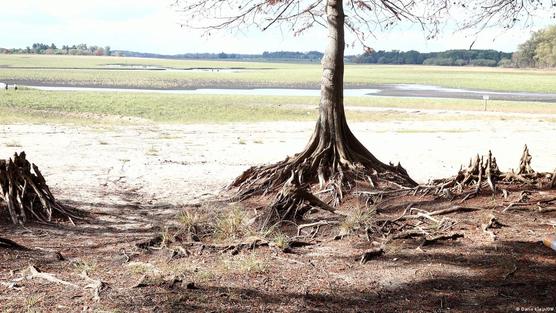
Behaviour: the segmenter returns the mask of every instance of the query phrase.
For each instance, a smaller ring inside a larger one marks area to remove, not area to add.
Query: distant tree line
[[[136,57],[161,58],[172,59],[195,59],[216,60],[220,59],[227,60],[284,60],[315,61],[319,62],[324,54],[318,51],[300,52],[283,51],[271,52],[266,51],[261,54],[248,54],[226,53],[223,52],[219,53],[191,53],[171,55],[167,55],[119,50],[114,50],[111,54],[115,56]]]
[[[108,46],[102,47],[93,45],[89,46],[86,44],[81,44],[69,46],[70,45],[63,45],[62,47],[58,47],[53,43],[49,45],[42,43],[35,43],[23,49],[13,48],[15,49],[0,48],[0,53],[7,54],[41,54],[64,55],[84,55],[107,56],[111,55],[111,48]]]
[[[481,50],[477,49],[461,50],[450,50],[439,52],[422,53],[414,50],[406,51],[393,50],[389,51],[380,50],[378,51],[370,50],[363,54],[359,55],[346,56],[346,62],[369,64],[417,64],[447,66],[534,67],[544,68],[549,67],[556,67],[556,25],[534,32],[530,39],[520,45],[515,53],[511,53],[493,50]],[[12,49],[0,48],[0,54],[40,54],[116,56],[155,58],[178,59],[236,60],[266,60],[285,61],[318,62],[322,59],[323,53],[316,51],[302,52],[282,51],[270,52],[266,51],[261,54],[209,53],[192,53],[169,55],[136,52],[121,50],[111,50],[109,46],[104,47],[96,46],[89,46],[85,44],[58,47],[54,44],[35,43],[31,46],[21,49]]]
[[[514,53],[512,61],[518,67],[535,67],[539,68],[556,67],[556,25],[554,25],[533,33],[529,40],[519,45],[518,50]]]
[[[400,51],[396,50],[390,51],[370,51],[364,54],[356,56],[352,56],[350,61],[355,63],[376,64],[420,64],[429,65],[452,66],[464,66],[468,65],[475,66],[507,66],[511,63],[512,53],[490,50],[480,50],[475,49],[471,50],[449,50],[441,52],[436,52],[422,53],[414,50],[406,51]]]

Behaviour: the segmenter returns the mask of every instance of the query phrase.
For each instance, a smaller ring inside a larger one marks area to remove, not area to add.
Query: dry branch
[[[422,210],[417,214],[405,215],[405,214],[395,219],[395,221],[399,221],[413,219],[418,219],[423,217],[428,218],[439,215],[444,215],[457,212],[467,212],[481,210],[478,208],[473,207],[455,206],[430,212]],[[408,211],[415,211],[415,208],[412,208]]]

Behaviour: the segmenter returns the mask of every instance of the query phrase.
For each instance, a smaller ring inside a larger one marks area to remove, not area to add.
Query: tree
[[[378,29],[390,28],[401,21],[420,24],[430,39],[437,34],[440,26],[448,19],[450,12],[457,11],[463,15],[460,28],[475,28],[481,30],[495,23],[510,28],[522,22],[527,23],[522,17],[529,17],[532,12],[552,6],[552,1],[489,0],[448,1],[441,0],[292,0],[176,0],[176,4],[184,14],[184,26],[203,29],[207,31],[254,26],[264,30],[276,24],[284,23],[295,35],[318,24],[328,29],[328,43],[322,62],[321,96],[318,119],[313,134],[306,147],[301,153],[275,164],[250,168],[236,179],[231,186],[237,187],[240,198],[271,193],[277,193],[272,209],[282,218],[298,217],[297,211],[307,202],[321,206],[328,205],[311,195],[311,190],[317,188],[328,191],[320,194],[328,197],[325,201],[335,206],[341,201],[344,195],[356,186],[366,186],[380,189],[389,188],[412,187],[417,185],[401,165],[384,164],[360,143],[348,126],[345,115],[343,93],[345,29],[352,31],[363,45],[368,34]]]
[[[550,26],[533,33],[527,41],[519,45],[518,49],[513,56],[513,60],[516,65],[520,67],[552,67],[556,66],[556,25],[554,26]]]

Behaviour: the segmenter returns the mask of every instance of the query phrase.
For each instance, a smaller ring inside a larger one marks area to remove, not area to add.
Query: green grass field
[[[216,95],[191,95],[148,93],[42,91],[23,88],[17,91],[0,91],[0,123],[40,123],[44,122],[89,124],[106,123],[160,122],[165,123],[210,123],[276,121],[305,121],[316,120],[318,97]],[[0,82],[6,80],[61,85],[157,88],[248,87],[318,87],[321,68],[318,64],[194,61],[108,57],[81,57],[26,55],[0,55]],[[346,80],[350,86],[362,86],[378,83],[410,83],[429,84],[450,87],[521,91],[554,92],[556,88],[556,71],[501,69],[493,68],[409,66],[385,66],[347,65]],[[344,100],[347,106],[446,110],[471,111],[481,111],[484,103],[478,100],[400,98],[372,97],[348,97]],[[367,112],[347,109],[347,116],[351,121],[442,120],[445,116],[394,111]],[[489,101],[489,111],[556,114],[556,105],[550,103]],[[171,71],[152,71],[98,70],[103,67],[116,64],[125,65],[140,65],[173,68],[231,68],[249,68],[245,72],[227,73]],[[475,118],[470,115],[459,115],[452,118],[465,119]],[[489,116],[480,116],[485,119],[500,118]]]
[[[0,55],[0,81],[5,80],[19,81],[24,83],[90,86],[152,88],[183,88],[224,87],[318,87],[321,70],[319,64],[300,64],[245,62],[201,61],[150,59],[110,57],[99,57],[12,55]],[[366,65],[346,65],[346,87],[360,87],[376,84],[395,84],[404,83],[427,84],[445,87],[478,89],[504,91],[544,92],[556,92],[556,70],[532,70],[466,67],[412,66]],[[250,70],[233,73],[178,71],[151,71],[97,70],[106,66],[126,64],[176,68],[189,68],[193,67],[216,68],[243,67]]]
[[[112,93],[45,91],[23,89],[16,91],[0,91],[0,122],[7,123],[13,122],[20,123],[24,122],[39,123],[43,122],[92,124],[99,123],[121,123],[146,122],[169,123],[216,123],[239,122],[280,121],[311,121],[317,118],[318,97],[241,96],[160,94],[156,93]],[[481,111],[483,106],[482,101],[468,100],[366,97],[350,97],[345,99],[348,119],[352,121],[436,120],[445,120],[447,115],[419,114],[411,112],[384,111],[378,112],[364,112],[348,109],[352,106],[365,107],[454,110],[462,110]],[[505,112],[538,113],[556,114],[556,105],[541,103],[490,101],[490,111]],[[472,115],[449,116],[450,119],[477,119]],[[483,116],[482,119],[501,119],[494,116]],[[129,121],[125,117],[135,118]]]

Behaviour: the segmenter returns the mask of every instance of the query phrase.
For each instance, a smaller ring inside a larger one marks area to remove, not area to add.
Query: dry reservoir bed
[[[250,166],[277,161],[302,150],[309,138],[314,124],[303,122],[275,122],[271,123],[209,125],[165,125],[97,127],[79,127],[52,125],[0,125],[1,138],[5,138],[0,143],[0,155],[7,157],[18,151],[24,150],[32,161],[39,165],[51,187],[60,198],[78,201],[132,201],[176,204],[187,203],[217,193],[236,176]],[[486,154],[491,148],[502,170],[517,167],[524,143],[528,145],[533,156],[533,167],[539,171],[552,171],[556,165],[556,146],[550,143],[556,133],[556,124],[529,118],[521,120],[492,121],[488,120],[381,122],[352,123],[351,127],[358,138],[382,161],[400,162],[417,182],[425,183],[430,179],[454,175],[462,164],[467,165],[469,159],[477,153]]]

